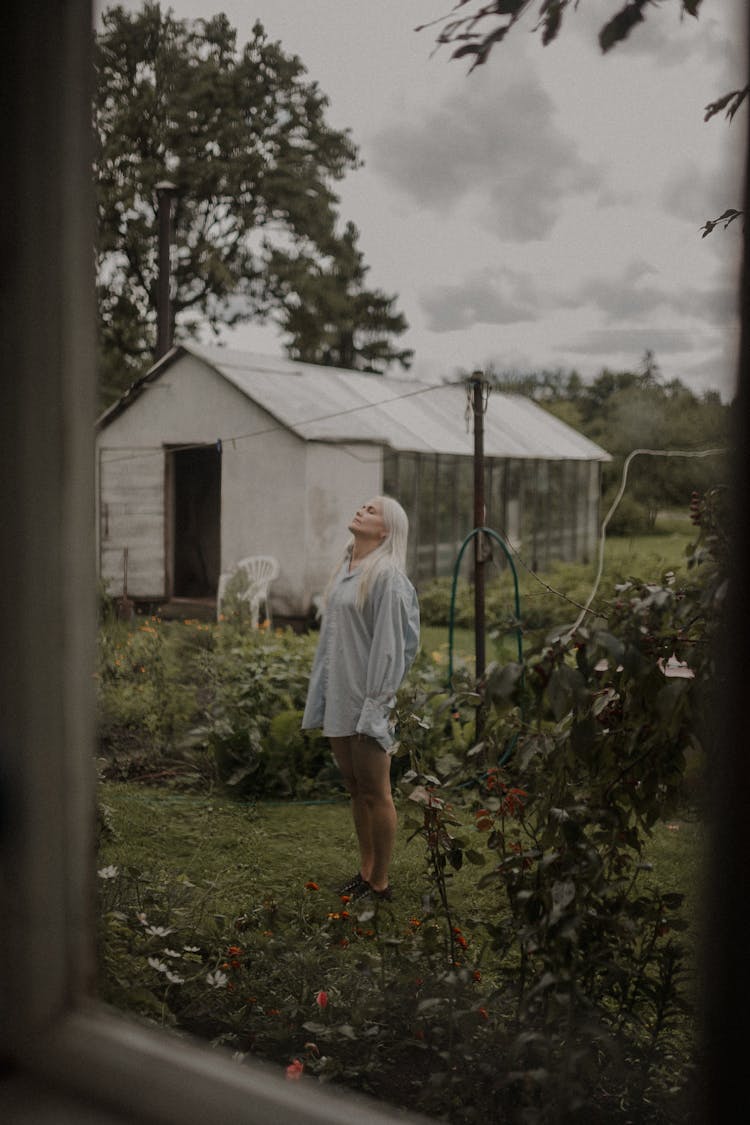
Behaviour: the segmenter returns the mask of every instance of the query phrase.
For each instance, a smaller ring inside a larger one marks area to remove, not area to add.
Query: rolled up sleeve
[[[391,720],[391,712],[395,703],[397,691],[413,662],[419,645],[419,609],[415,590],[406,577],[397,573],[382,577],[377,583],[372,596],[373,630],[365,686],[365,698],[356,728],[357,732],[373,738],[386,750],[394,750],[394,725]]]

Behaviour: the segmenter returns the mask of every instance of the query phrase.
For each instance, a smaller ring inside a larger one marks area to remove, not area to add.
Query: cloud
[[[530,67],[517,74],[518,64],[508,67],[497,67],[463,81],[440,105],[425,112],[422,119],[396,123],[380,132],[372,142],[369,167],[423,207],[442,213],[470,200],[478,207],[481,220],[497,235],[515,243],[544,238],[551,231],[566,197],[600,189],[603,176],[599,169],[582,159],[574,144],[556,124],[554,102]]]
[[[647,262],[636,260],[627,265],[619,276],[610,278],[598,276],[585,280],[565,301],[566,307],[576,307],[583,304],[599,309],[611,320],[617,320],[648,315],[655,307],[668,301],[668,296],[656,286],[646,281],[648,277],[656,275],[656,271]]]
[[[427,326],[431,331],[444,332],[467,328],[477,324],[505,325],[533,321],[539,318],[542,304],[541,297],[529,275],[507,268],[498,271],[483,270],[470,275],[464,281],[454,284],[436,285],[424,291],[419,302],[427,317]]]
[[[658,328],[638,326],[614,328],[604,328],[591,330],[576,343],[561,347],[561,351],[582,355],[599,355],[611,358],[622,356],[632,357],[633,362],[649,350],[655,353],[657,357],[661,354],[687,353],[693,350],[696,343],[695,333],[682,328]]]
[[[695,287],[677,290],[668,302],[674,310],[695,320],[700,320],[710,325],[720,328],[731,328],[739,325],[739,296],[736,286],[726,283],[713,288],[699,289]]]
[[[696,160],[688,160],[675,169],[666,179],[659,197],[659,205],[673,217],[690,222],[698,232],[707,219],[715,218],[731,205],[736,205],[736,200],[739,196],[739,176],[734,174],[734,169],[729,170],[725,167],[708,169],[700,166]]]
[[[730,280],[722,278],[714,286],[674,285],[661,280],[657,270],[642,260],[634,260],[628,264],[618,276],[610,277],[599,276],[588,278],[569,294],[561,298],[559,307],[574,308],[584,305],[601,311],[607,322],[642,321],[647,325],[656,310],[667,310],[694,323],[724,328],[733,326],[737,321],[738,313],[736,288]],[[642,331],[651,331],[645,326]]]
[[[728,278],[719,280],[712,286],[675,286],[662,279],[659,271],[643,259],[633,259],[615,276],[592,275],[571,289],[541,283],[535,274],[507,267],[476,270],[457,282],[429,286],[420,293],[420,305],[426,316],[428,330],[440,333],[470,328],[476,324],[507,325],[536,322],[555,312],[588,309],[602,314],[605,324],[573,350],[596,353],[609,347],[604,341],[625,340],[624,351],[631,351],[631,340],[637,336],[665,339],[669,348],[674,340],[688,338],[676,335],[677,329],[665,330],[653,322],[657,314],[662,320],[667,313],[690,322],[690,347],[694,345],[696,333],[704,327],[730,329],[736,327],[738,314],[736,289]],[[655,351],[656,343],[643,345]]]

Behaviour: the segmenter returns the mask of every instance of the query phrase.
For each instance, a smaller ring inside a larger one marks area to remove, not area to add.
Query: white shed
[[[273,555],[281,568],[271,590],[274,617],[306,617],[345,541],[347,520],[360,502],[383,490],[399,497],[411,521],[410,570],[416,582],[450,570],[456,549],[472,526],[471,493],[473,438],[465,422],[466,391],[457,385],[426,383],[194,345],[172,349],[100,418],[97,435],[97,525],[100,574],[110,591],[146,603],[215,599],[219,575],[249,555]],[[593,552],[598,523],[600,467],[610,457],[599,447],[522,396],[492,394],[485,419],[487,522],[503,533],[537,566],[557,558],[589,558]]]

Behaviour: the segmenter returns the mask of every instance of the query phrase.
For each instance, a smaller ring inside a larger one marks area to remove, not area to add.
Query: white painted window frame
[[[89,117],[91,14],[88,0],[26,0],[4,8],[4,61],[0,89],[8,114],[7,144],[0,172],[0,229],[4,251],[1,318],[3,375],[0,390],[0,598],[5,647],[0,692],[0,1119],[9,1122],[45,1123],[139,1121],[185,1125],[296,1122],[325,1125],[406,1120],[401,1114],[308,1081],[286,1082],[281,1069],[236,1063],[227,1054],[146,1028],[102,1007],[94,1000],[94,705],[95,573],[93,420],[95,374],[92,265],[93,205],[90,170]]]

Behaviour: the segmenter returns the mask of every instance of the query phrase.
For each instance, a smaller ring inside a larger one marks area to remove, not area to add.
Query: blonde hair
[[[398,501],[388,496],[376,496],[373,501],[380,503],[386,534],[381,544],[374,550],[366,555],[361,564],[361,575],[357,595],[357,607],[361,610],[374,583],[381,574],[389,572],[398,572],[405,573],[409,522],[405,511]],[[354,543],[353,535],[347,545],[343,556],[335,567],[324,593],[323,608],[325,608],[332,585],[343,564],[351,559]]]

